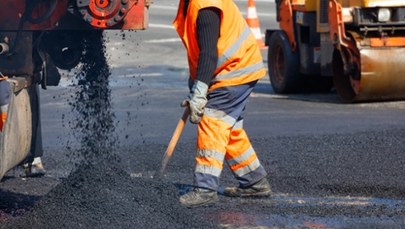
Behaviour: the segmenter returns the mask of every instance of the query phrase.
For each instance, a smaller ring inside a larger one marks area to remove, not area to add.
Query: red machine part
[[[297,47],[297,43],[295,39],[294,31],[293,12],[291,2],[291,0],[282,0],[279,7],[279,16],[278,21],[279,19],[280,28],[286,33],[290,43],[292,51],[295,51]]]
[[[134,4],[130,8],[127,13],[124,19],[123,20],[123,24],[121,29],[146,29],[148,25],[148,9],[152,1],[153,0],[129,0],[134,2]]]
[[[68,0],[59,0],[39,1],[32,10],[31,12],[26,12],[27,8],[27,5],[25,1],[17,0],[1,0],[0,15],[0,30],[8,30],[10,31],[22,29],[23,30],[35,30],[52,29],[62,17],[66,14],[68,6]],[[19,28],[23,15],[25,20],[22,25],[22,28]],[[49,16],[42,19],[44,20],[39,20],[45,15]]]
[[[90,23],[93,27],[100,28],[110,28],[116,25],[122,21],[129,9],[131,7],[137,2],[126,0],[77,0],[77,5],[81,14],[86,22]]]
[[[84,20],[96,28],[105,29],[111,28],[128,29],[144,29],[147,24],[147,15],[145,15],[145,9],[148,7],[149,1],[141,0],[77,0],[77,5],[82,16]]]
[[[68,20],[63,20],[63,25],[57,23],[63,18],[72,14],[77,17],[81,18],[95,28],[102,29],[146,29],[148,22],[148,7],[151,0],[77,0],[72,2],[67,0],[42,0],[36,1],[36,5],[28,15],[30,20],[25,20],[21,28],[21,20],[27,9],[27,2],[32,0],[2,0],[0,11],[0,30],[16,31],[21,29],[26,31],[33,30],[47,30],[56,28],[68,30],[87,29],[87,27],[81,26],[74,22],[70,16]],[[43,20],[39,20],[45,15],[50,15]],[[67,9],[75,9],[74,12]]]

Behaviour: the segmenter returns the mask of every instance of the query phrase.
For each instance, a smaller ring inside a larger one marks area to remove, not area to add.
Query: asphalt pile
[[[130,177],[128,173],[120,169],[118,165],[92,164],[94,165],[82,164],[76,171],[72,173],[61,183],[53,189],[35,205],[33,209],[22,217],[13,219],[1,224],[0,228],[126,228],[214,228],[216,227],[181,205],[178,201],[178,191],[173,184],[162,179],[154,178]]]

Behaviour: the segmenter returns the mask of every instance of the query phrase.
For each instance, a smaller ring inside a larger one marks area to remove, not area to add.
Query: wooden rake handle
[[[175,148],[184,128],[188,118],[189,114],[189,108],[187,107],[184,111],[182,116],[177,125],[173,133],[165,153],[163,157],[160,171],[160,175],[164,175],[167,165],[172,155]]]

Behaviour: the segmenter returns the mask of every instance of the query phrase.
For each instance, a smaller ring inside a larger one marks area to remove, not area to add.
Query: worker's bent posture
[[[210,204],[218,200],[217,191],[219,184],[219,179],[225,160],[239,183],[239,187],[227,187],[223,193],[228,196],[269,196],[271,192],[270,186],[266,178],[267,174],[260,162],[243,128],[243,115],[248,97],[258,80],[266,74],[263,64],[261,53],[256,40],[240,12],[232,0],[180,0],[178,12],[174,25],[187,50],[190,73],[190,94],[187,99],[182,102],[182,106],[188,106],[190,110],[190,121],[198,125],[197,153],[194,180],[196,188],[180,197],[180,201],[184,206],[195,207]]]

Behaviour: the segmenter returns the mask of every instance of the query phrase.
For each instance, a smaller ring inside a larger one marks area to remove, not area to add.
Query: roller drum
[[[360,84],[356,95],[354,99],[356,101],[381,100],[386,100],[405,99],[405,48],[401,47],[402,48],[394,47],[388,48],[384,48],[367,48],[360,50],[361,70]]]

